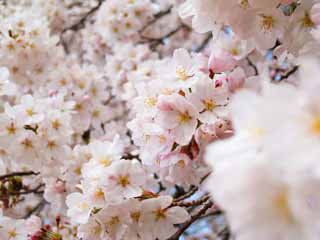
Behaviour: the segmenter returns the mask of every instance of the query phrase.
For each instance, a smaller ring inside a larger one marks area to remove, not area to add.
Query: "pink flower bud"
[[[246,75],[245,74],[244,70],[242,68],[238,67],[228,76],[228,85],[230,92],[234,92],[238,89],[242,88],[245,82]]]
[[[226,51],[220,50],[221,51],[213,52],[211,53],[208,64],[208,68],[214,72],[215,73],[219,73],[232,70],[236,65],[237,61],[234,58],[230,53]]]
[[[168,101],[167,101],[166,97],[165,97],[162,96],[158,98],[157,108],[162,111],[170,111],[174,108],[172,108],[172,104]]]
[[[55,192],[60,193],[64,193],[65,191],[65,186],[63,182],[62,181],[58,181],[54,184],[54,188]]]

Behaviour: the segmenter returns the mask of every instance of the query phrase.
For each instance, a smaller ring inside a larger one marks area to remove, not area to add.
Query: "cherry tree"
[[[320,166],[319,162],[320,130],[320,0],[69,0],[0,0],[0,240],[166,240],[219,239],[223,240],[294,239],[316,240],[320,234]]]

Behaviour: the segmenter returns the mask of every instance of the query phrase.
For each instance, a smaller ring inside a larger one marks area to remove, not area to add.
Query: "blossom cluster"
[[[254,240],[259,239],[318,239],[320,226],[318,142],[320,133],[319,86],[320,1],[316,0],[102,0],[79,1],[75,0],[0,1],[0,240],[131,240],[224,239]]]

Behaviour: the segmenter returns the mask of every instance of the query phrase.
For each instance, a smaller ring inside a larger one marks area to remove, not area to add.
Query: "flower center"
[[[145,104],[149,107],[154,107],[156,105],[157,101],[158,100],[154,97],[149,97],[145,99]]]
[[[101,226],[100,225],[96,225],[96,226],[92,228],[92,233],[97,236],[101,234],[102,230]]]
[[[239,2],[240,6],[244,9],[247,9],[249,6],[249,1],[247,0],[240,0]]]
[[[52,128],[56,130],[58,130],[60,128],[61,124],[59,120],[56,119],[52,121],[51,124]]]
[[[8,232],[9,240],[11,238],[15,238],[17,235],[16,231],[14,230],[16,229],[10,229]]]
[[[191,120],[191,116],[187,113],[189,112],[183,112],[185,113],[180,113],[178,117],[179,118],[179,122],[183,124],[187,123]]]
[[[262,28],[265,32],[270,31],[274,28],[275,24],[275,20],[272,16],[262,15],[261,16],[261,26]]]
[[[320,135],[320,115],[317,115],[312,121],[311,125],[311,129],[312,133],[317,134],[315,135]]]
[[[118,184],[125,188],[126,186],[130,184],[129,177],[127,176],[119,176],[118,180]]]
[[[234,56],[238,56],[240,53],[238,49],[239,48],[234,47],[230,50],[230,54]]]
[[[49,148],[51,150],[57,146],[54,140],[48,140],[47,144],[47,148]]]
[[[98,110],[94,110],[92,113],[92,117],[94,118],[98,118],[100,115],[100,111]]]
[[[27,139],[25,139],[20,143],[26,148],[24,149],[33,148],[33,144],[32,141],[26,138]]]
[[[110,221],[108,223],[109,226],[113,226],[118,224],[119,223],[120,223],[119,217],[118,216],[114,216],[112,217],[111,217]]]
[[[300,22],[303,28],[310,28],[314,27],[315,24],[313,22],[308,12],[306,11],[304,14],[303,18],[300,19]]]
[[[187,165],[185,164],[184,160],[180,159],[182,160],[177,161],[179,162],[177,163],[178,167],[183,168]]]
[[[140,218],[141,214],[138,210],[137,212],[133,212],[131,213],[131,217],[134,221],[138,222]]]
[[[204,106],[206,111],[213,111],[213,110],[216,106],[215,102],[211,99],[205,99],[203,102]]]
[[[78,208],[81,210],[84,210],[88,208],[88,204],[84,202],[82,202],[78,204]]]
[[[16,132],[16,128],[12,122],[10,125],[6,127],[7,131],[9,135],[14,135]]]
[[[294,222],[294,219],[292,214],[290,208],[287,195],[287,191],[285,189],[278,193],[274,199],[274,204],[276,208],[283,217],[290,222]]]
[[[166,142],[166,137],[163,135],[159,135],[158,138],[159,138],[159,142],[162,143],[162,144]]]
[[[104,194],[101,188],[97,188],[99,189],[96,189],[95,193],[95,197],[98,199],[104,199]]]
[[[27,108],[26,110],[26,114],[31,117],[34,115],[34,112],[32,108]]]
[[[110,159],[106,157],[102,157],[99,161],[99,163],[105,167],[109,166],[111,164],[111,160]]]
[[[154,211],[155,217],[157,222],[158,221],[161,219],[165,219],[166,217],[165,210],[161,209],[158,209]]]
[[[185,69],[180,67],[181,68],[177,68],[176,72],[177,78],[183,81],[186,81],[189,77]]]

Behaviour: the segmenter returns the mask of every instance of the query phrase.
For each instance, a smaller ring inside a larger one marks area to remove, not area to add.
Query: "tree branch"
[[[32,193],[37,194],[42,194],[45,192],[41,190],[40,189],[45,185],[43,184],[39,184],[38,186],[32,189],[26,189],[22,191],[12,192],[11,191],[6,194],[6,197],[14,196],[25,195]]]
[[[195,214],[191,216],[190,220],[186,222],[180,226],[179,230],[166,240],[179,240],[180,237],[185,231],[187,229],[196,221],[204,214],[205,214],[208,209],[212,207],[214,203],[211,201],[209,201]]]
[[[0,176],[0,181],[2,180],[6,180],[8,178],[13,177],[24,176],[39,175],[39,172],[27,171],[25,172],[14,172]]]
[[[189,207],[199,206],[206,202],[210,199],[210,196],[206,194],[207,195],[205,195],[200,198],[199,199],[187,202],[173,202],[170,207],[174,206]]]
[[[246,56],[246,59],[249,65],[250,66],[254,69],[255,75],[258,75],[259,73],[257,68],[255,64],[253,64],[253,63],[248,56],[247,58]]]
[[[189,190],[188,192],[181,196],[175,199],[174,202],[176,202],[183,201],[183,200],[188,198],[192,196],[194,193],[198,191],[198,187],[194,186],[192,186]]]
[[[43,197],[42,200],[34,207],[28,211],[28,213],[23,217],[24,219],[28,218],[33,215],[37,213],[37,212],[41,212],[41,211],[43,208],[47,203],[45,199]]]
[[[155,49],[157,46],[162,45],[163,45],[165,40],[169,38],[187,26],[184,25],[182,24],[175,29],[162,36],[158,38],[147,37],[145,36],[141,36],[144,41],[139,42],[142,43],[150,43],[151,47],[151,49]]]
[[[206,47],[209,43],[212,38],[212,33],[210,33],[198,47],[197,45],[197,49],[196,47],[195,52],[200,52],[206,48]]]
[[[149,27],[158,21],[158,20],[167,15],[170,14],[173,7],[172,4],[169,8],[154,15],[154,18],[150,21],[143,27],[138,31],[141,33],[142,33]]]
[[[89,18],[92,15],[100,8],[102,4],[105,0],[98,0],[98,2],[96,6],[92,8],[79,20],[75,23],[70,26],[63,29],[60,35],[60,43],[63,47],[66,53],[69,53],[69,49],[66,42],[64,41],[63,36],[64,33],[69,30],[77,31],[85,27],[85,23]]]
[[[299,68],[298,66],[295,66],[285,74],[283,75],[281,75],[280,79],[277,81],[281,81],[288,78],[293,74],[297,72]]]
[[[80,20],[68,27],[63,30],[62,33],[63,35],[66,31],[70,30],[77,31],[83,28],[85,24],[85,23],[90,16],[97,11],[105,0],[98,0],[98,4],[87,12]]]

